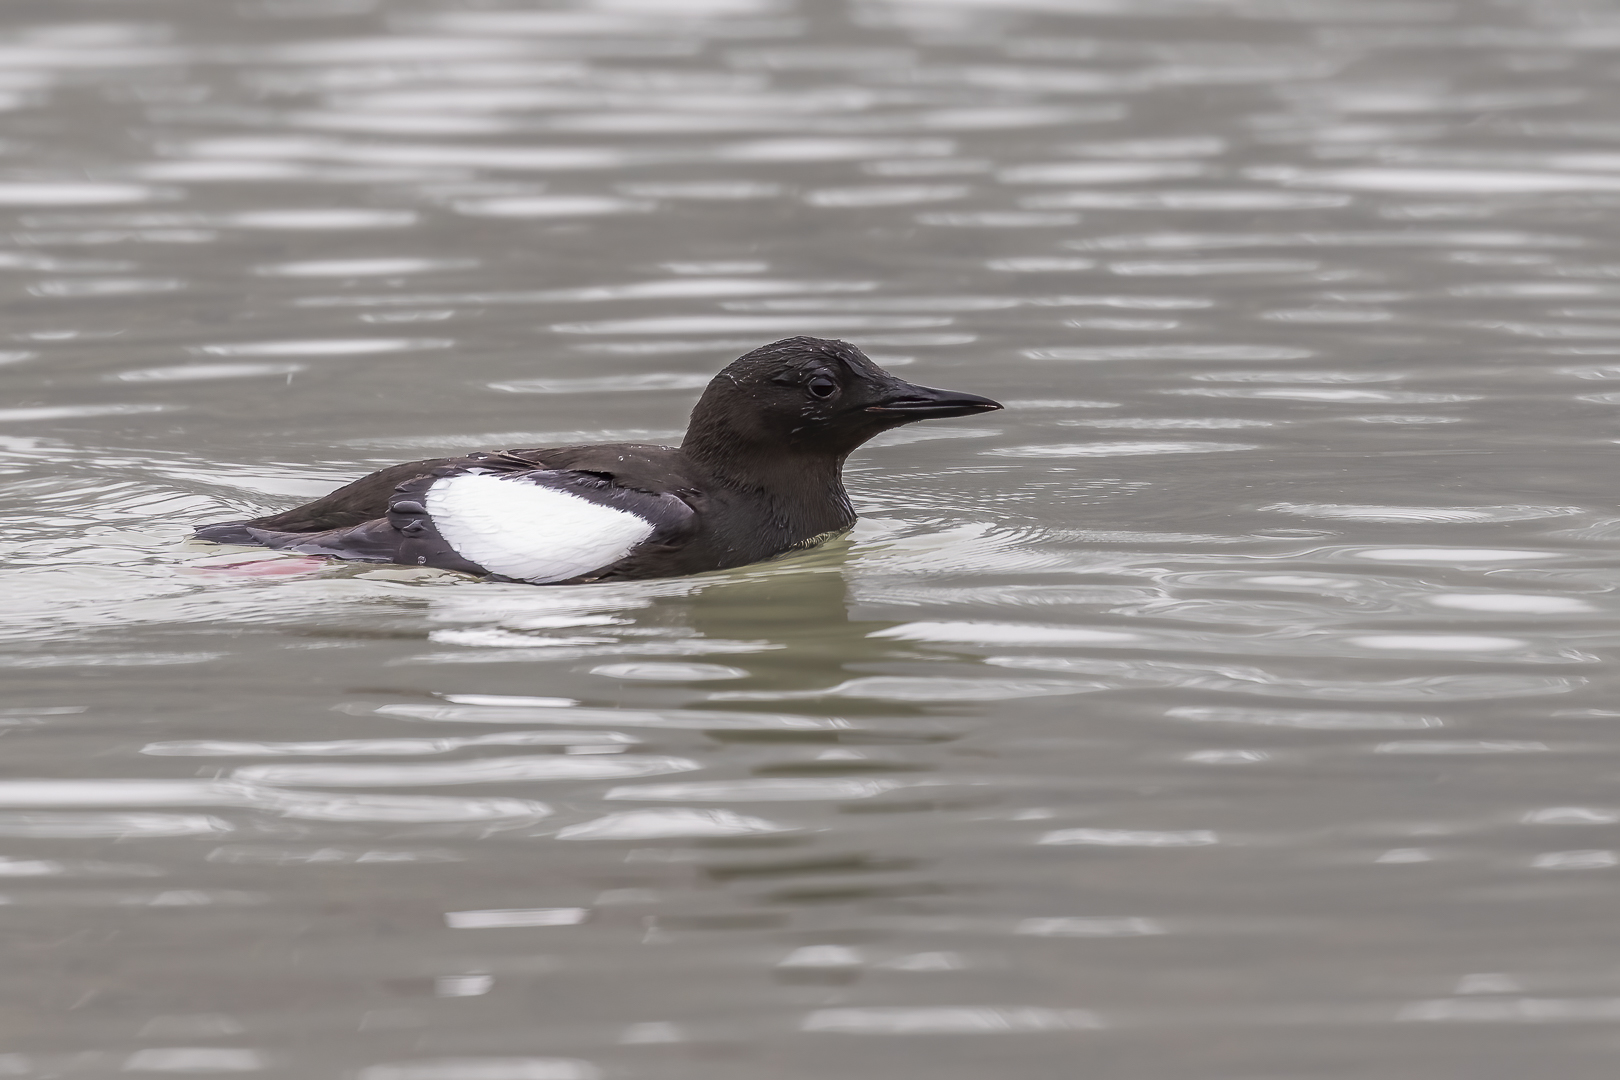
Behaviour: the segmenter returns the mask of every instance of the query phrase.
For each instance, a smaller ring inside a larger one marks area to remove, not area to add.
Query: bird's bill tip
[[[1003,409],[1000,403],[982,396],[901,383],[883,401],[867,407],[866,411],[911,420],[965,416]]]

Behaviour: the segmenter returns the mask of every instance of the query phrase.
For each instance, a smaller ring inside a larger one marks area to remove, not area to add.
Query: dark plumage
[[[912,385],[885,372],[852,345],[838,341],[796,336],[761,347],[739,358],[711,381],[693,412],[682,446],[602,444],[504,451],[408,463],[382,469],[301,507],[248,521],[213,525],[196,530],[201,539],[357,560],[429,566],[531,583],[566,583],[676,576],[749,564],[847,530],[857,520],[842,484],[841,466],[852,451],[880,432],[918,420],[969,415],[1001,408],[991,399]]]

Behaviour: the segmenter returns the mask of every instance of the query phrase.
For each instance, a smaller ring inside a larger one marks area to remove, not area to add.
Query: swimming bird
[[[617,443],[512,450],[406,463],[382,469],[301,507],[247,521],[209,525],[196,530],[198,539],[353,560],[441,568],[509,582],[566,584],[679,576],[740,566],[806,547],[848,530],[857,520],[841,479],[848,454],[881,432],[915,421],[989,412],[1003,407],[989,398],[913,385],[887,373],[849,342],[798,336],[774,342],[743,355],[713,378],[695,407],[680,447]]]

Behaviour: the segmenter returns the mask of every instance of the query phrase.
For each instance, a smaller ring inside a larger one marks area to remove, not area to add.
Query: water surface
[[[10,4],[0,26],[1,467],[0,918],[0,1074],[41,1078],[153,1073],[422,1080],[1067,1076],[1154,1080],[1464,1080],[1609,1077],[1620,1042],[1616,645],[1615,407],[1620,405],[1620,125],[1612,118],[1620,13],[1601,2],[1454,4],[1428,0],[601,0],[572,6],[352,0]],[[1004,414],[903,429],[858,454],[848,476],[863,521],[850,539],[769,564],[679,581],[546,589],[188,544],[193,525],[286,507],[382,464],[464,450],[603,439],[674,440],[707,377],[745,349],[797,332],[848,338],[909,378],[1004,399]]]

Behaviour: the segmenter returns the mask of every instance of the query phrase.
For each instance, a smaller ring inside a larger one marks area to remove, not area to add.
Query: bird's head
[[[695,408],[683,448],[707,458],[717,451],[729,455],[769,452],[843,460],[854,449],[881,432],[915,421],[971,415],[1001,409],[1001,404],[981,396],[926,387],[906,382],[883,370],[856,347],[843,341],[793,336],[746,353],[713,378]]]

